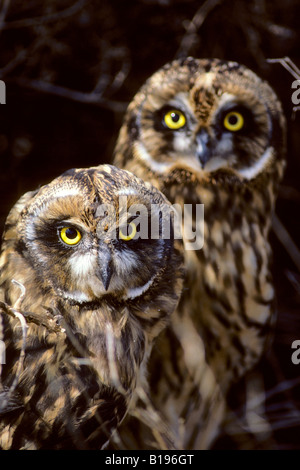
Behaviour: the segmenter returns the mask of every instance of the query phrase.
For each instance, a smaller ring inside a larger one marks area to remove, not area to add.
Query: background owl
[[[101,448],[126,413],[137,385],[142,383],[146,392],[145,364],[155,338],[165,325],[177,304],[182,285],[181,256],[173,246],[171,213],[162,211],[169,205],[164,196],[156,189],[127,172],[104,164],[98,168],[70,170],[38,190],[27,193],[17,202],[8,216],[4,232],[1,259],[1,337],[6,343],[6,364],[2,365],[0,388],[0,446],[5,449],[74,448]],[[166,222],[170,226],[169,237],[164,238],[162,230],[155,239],[140,237],[141,220],[137,218],[136,207],[147,208],[145,224],[149,226],[156,222],[160,231]]]
[[[153,397],[157,407],[167,419],[179,443],[185,448],[207,448],[213,440],[223,417],[225,403],[223,398],[234,383],[256,364],[263,354],[274,317],[274,292],[270,271],[271,254],[268,239],[272,213],[279,183],[283,175],[285,146],[285,123],[280,103],[269,85],[261,80],[251,71],[238,63],[215,60],[185,58],[166,65],[148,80],[129,105],[116,147],[114,164],[127,169],[158,187],[173,204],[204,204],[204,244],[201,250],[184,250],[187,273],[182,298],[170,326],[163,334],[151,360],[152,369],[151,382]]]

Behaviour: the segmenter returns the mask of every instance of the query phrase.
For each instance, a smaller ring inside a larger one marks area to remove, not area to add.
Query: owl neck
[[[232,224],[232,228],[236,228],[241,222],[241,217],[246,217],[248,223],[254,223],[268,231],[270,224],[271,217],[274,207],[278,184],[270,180],[267,182],[262,178],[255,181],[242,181],[238,179],[234,182],[222,177],[198,180],[182,181],[169,181],[162,178],[158,180],[160,184],[156,184],[169,200],[173,204],[179,204],[183,207],[189,204],[193,205],[200,204],[204,204],[204,221],[210,225],[211,221],[210,218],[222,220]]]
[[[70,345],[74,352],[74,356],[81,358],[88,358],[103,381],[107,385],[114,385],[126,394],[134,389],[138,370],[144,358],[146,346],[146,339],[142,329],[137,322],[131,321],[129,314],[124,308],[121,318],[120,312],[110,306],[106,306],[103,302],[100,308],[96,309],[84,308],[68,304],[64,302],[58,305],[58,311],[60,312],[62,320],[62,325],[65,329]],[[120,358],[124,358],[121,362]]]

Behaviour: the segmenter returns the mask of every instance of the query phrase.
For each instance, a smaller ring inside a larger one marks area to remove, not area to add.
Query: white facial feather
[[[253,165],[251,167],[239,170],[238,173],[245,178],[249,180],[255,178],[266,166],[272,157],[274,153],[274,149],[272,147],[268,147],[264,153],[258,161]]]
[[[226,92],[222,94],[219,100],[218,112],[225,104],[231,103],[229,104],[235,105],[236,103],[236,99],[235,95],[233,95],[229,93]]]
[[[118,276],[125,276],[129,274],[132,270],[134,268],[137,266],[138,259],[134,252],[132,251],[122,250],[121,252],[117,251],[116,250],[114,254],[116,271]]]
[[[75,253],[69,258],[68,263],[74,278],[82,279],[86,279],[86,278],[94,273],[96,268],[97,260],[95,253],[94,254],[92,251],[84,254]]]
[[[127,293],[126,298],[129,299],[133,299],[141,295],[149,289],[149,288],[152,284],[155,278],[155,276],[153,276],[149,281],[142,286],[141,287],[131,288],[127,290]]]
[[[185,132],[178,132],[174,134],[174,138],[173,142],[174,148],[178,153],[187,153],[187,154],[191,153],[192,149],[191,148],[191,137]]]
[[[146,149],[144,145],[140,142],[136,141],[134,144],[134,149],[135,155],[141,160],[148,164],[146,165],[148,166],[156,172],[159,173],[164,173],[168,170],[170,169],[173,164],[173,162],[159,162],[153,159]]]

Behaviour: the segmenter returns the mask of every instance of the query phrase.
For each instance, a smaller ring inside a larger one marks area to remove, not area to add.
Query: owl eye
[[[171,129],[176,130],[181,128],[185,126],[186,121],[186,117],[185,116],[181,111],[177,110],[169,110],[164,116],[164,122],[167,127]]]
[[[135,236],[137,232],[137,228],[133,221],[131,222],[125,226],[121,227],[119,230],[119,238],[125,241],[127,241],[132,240]]]
[[[225,128],[228,130],[233,132],[238,131],[243,127],[244,123],[244,119],[241,113],[234,111],[227,113],[224,119],[223,123]]]
[[[68,245],[74,245],[78,244],[82,237],[81,233],[76,228],[72,227],[63,227],[60,232],[60,236],[63,242]]]

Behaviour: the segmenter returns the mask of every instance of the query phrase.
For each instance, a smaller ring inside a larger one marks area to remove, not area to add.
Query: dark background
[[[274,227],[271,237],[274,253],[274,274],[278,297],[278,320],[275,339],[271,353],[262,363],[259,370],[267,388],[267,405],[268,417],[274,431],[277,448],[299,448],[300,416],[300,365],[293,365],[291,359],[291,343],[300,337],[300,206],[300,157],[300,110],[293,113],[291,84],[295,79],[280,63],[268,63],[266,59],[288,57],[300,68],[300,41],[299,32],[300,0],[205,0],[103,0],[99,1],[85,0],[0,0],[0,78],[6,82],[7,100],[0,110],[0,223],[1,231],[9,209],[23,193],[48,182],[70,167],[87,167],[111,161],[113,149],[127,104],[145,80],[166,62],[187,55],[235,60],[244,64],[269,81],[280,97],[288,122],[288,165],[277,203],[277,214],[282,225]],[[225,436],[219,443],[219,447],[239,447]]]

